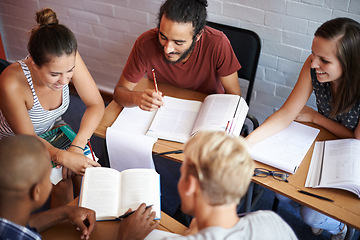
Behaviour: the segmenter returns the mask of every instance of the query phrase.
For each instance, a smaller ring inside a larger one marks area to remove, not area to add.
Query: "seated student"
[[[240,198],[246,194],[254,169],[254,163],[246,149],[245,142],[241,137],[232,137],[222,132],[200,132],[188,141],[184,147],[184,161],[181,167],[181,175],[178,185],[178,189],[182,203],[182,210],[186,213],[196,217],[191,224],[186,236],[175,237],[170,239],[267,239],[284,239],[288,240],[297,238],[291,228],[275,213],[271,211],[258,211],[239,217],[236,210]],[[126,232],[128,223],[126,221],[120,223],[119,237]],[[146,216],[138,215],[139,220],[147,217]],[[130,239],[128,238],[118,238],[121,239]]]
[[[268,118],[264,123],[250,134],[247,138],[248,144],[251,145],[287,127],[294,120],[306,122],[312,122],[326,129],[335,135],[340,138],[353,138],[360,139],[360,126],[358,125],[360,114],[360,24],[352,19],[346,18],[338,18],[327,21],[316,30],[312,45],[312,53],[307,59],[304,64],[295,87],[282,107]],[[310,226],[313,233],[317,235],[321,233],[324,228],[332,234],[332,239],[344,239],[347,231],[346,225],[302,205],[300,212],[303,219]],[[313,90],[315,94],[318,111],[316,111],[306,105],[306,104]],[[281,201],[286,198],[276,195]]]
[[[95,229],[96,223],[95,216],[95,212],[89,209],[78,207],[63,206],[56,208],[30,216],[31,212],[39,208],[44,204],[48,197],[52,188],[50,180],[51,164],[50,155],[42,142],[34,136],[21,135],[2,138],[0,142],[0,239],[41,239],[37,231],[41,232],[65,220],[67,220],[78,227],[82,238],[88,239],[91,233]],[[84,223],[85,219],[89,223],[88,228]]]
[[[225,34],[205,25],[207,14],[207,0],[167,0],[161,5],[158,15],[158,27],[147,31],[138,37],[130,54],[121,76],[114,90],[114,100],[120,105],[126,107],[138,106],[144,110],[151,111],[163,105],[161,92],[157,93],[154,89],[147,89],[143,92],[131,91],[145,75],[149,79],[153,79],[152,69],[154,69],[157,81],[181,88],[191,89],[209,94],[218,93],[241,94],[237,72],[241,67]]]
[[[65,151],[54,147],[46,141],[42,140],[46,146],[53,160],[63,167],[63,180],[54,187],[51,200],[52,207],[68,204],[73,198],[72,181],[71,177],[75,173],[78,177],[74,182],[78,188],[75,192],[79,193],[80,177],[88,166],[101,166],[96,162],[84,156],[83,150],[102,118],[104,111],[104,103],[95,83],[77,50],[77,42],[73,33],[66,26],[59,24],[56,14],[52,9],[47,8],[37,11],[36,16],[37,26],[32,29],[28,45],[29,56],[8,66],[0,76],[0,138],[11,135],[17,134],[40,135],[64,123],[61,118],[69,106],[69,83],[71,80],[82,100],[87,107],[81,121],[80,128],[70,147]]]

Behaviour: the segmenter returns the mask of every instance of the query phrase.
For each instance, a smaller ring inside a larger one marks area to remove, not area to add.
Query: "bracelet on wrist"
[[[70,147],[75,147],[81,149],[83,152],[85,149],[77,145],[71,144]]]

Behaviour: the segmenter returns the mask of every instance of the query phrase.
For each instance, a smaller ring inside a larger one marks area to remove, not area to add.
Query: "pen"
[[[155,69],[152,69],[153,78],[154,82],[155,89],[158,94],[158,88],[156,79],[155,74]]]
[[[299,190],[297,191],[303,194],[307,195],[320,199],[332,202],[334,202],[334,200],[324,197],[311,193],[301,190]]]
[[[96,161],[95,158],[94,153],[91,146],[90,141],[90,139],[86,140],[88,141],[88,143],[92,156],[93,160]]]
[[[159,153],[153,154],[156,156],[162,155],[173,154],[180,154],[184,151],[180,150],[173,150],[175,151],[171,151]]]
[[[135,211],[135,210],[128,213],[126,213],[116,218],[115,220],[122,220],[122,219],[127,217],[131,215],[135,212]],[[146,210],[147,209],[153,206],[154,205],[148,205],[150,206],[146,206]]]

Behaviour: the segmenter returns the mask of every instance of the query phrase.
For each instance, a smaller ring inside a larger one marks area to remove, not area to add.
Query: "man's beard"
[[[171,61],[169,60],[165,57],[164,46],[161,45],[159,41],[159,43],[162,48],[164,54],[164,58],[166,61],[167,62],[171,64],[175,64],[182,61],[188,57],[192,52],[194,48],[196,43],[195,38],[192,42],[191,46],[183,53],[181,55],[178,60],[174,61]]]

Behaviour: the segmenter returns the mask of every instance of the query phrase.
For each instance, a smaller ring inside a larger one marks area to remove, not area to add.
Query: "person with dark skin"
[[[2,138],[0,142],[0,239],[32,239],[41,239],[40,235],[36,232],[42,232],[51,227],[65,220],[70,222],[75,225],[80,232],[81,239],[88,239],[91,233],[96,228],[95,212],[89,209],[73,206],[62,206],[32,215],[30,214],[38,209],[45,203],[48,198],[52,188],[50,177],[52,167],[49,153],[44,145],[40,140],[33,136],[25,135],[18,135]],[[83,222],[86,221],[87,225]]]
[[[120,106],[129,107],[139,106],[143,110],[152,111],[164,105],[161,90],[147,89],[143,91],[132,91],[138,82],[144,77],[153,80],[153,69],[158,82],[165,83],[181,88],[191,89],[209,94],[220,93],[241,95],[241,92],[237,72],[241,67],[226,36],[221,32],[206,26],[207,6],[207,0],[167,0],[160,8],[158,16],[158,27],[143,33],[136,41],[120,78],[114,90],[114,99]]]

